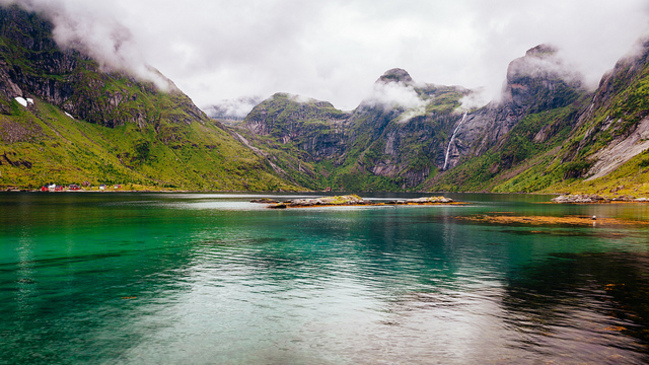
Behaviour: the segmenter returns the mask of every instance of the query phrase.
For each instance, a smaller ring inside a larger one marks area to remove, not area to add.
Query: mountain
[[[502,98],[499,102],[492,102],[485,107],[469,115],[466,120],[456,131],[456,135],[449,147],[450,155],[447,168],[456,166],[464,156],[479,156],[483,154],[500,141],[526,116],[567,106],[574,102],[587,92],[582,88],[581,76],[564,66],[556,48],[548,45],[540,45],[527,51],[525,56],[512,61],[508,67],[507,76]]]
[[[481,191],[504,192],[586,192],[607,195],[647,195],[649,191],[649,103],[649,42],[645,42],[640,53],[620,60],[612,71],[605,74],[596,92],[589,92],[583,87],[581,76],[563,62],[557,49],[548,45],[535,46],[509,65],[501,99],[476,110],[462,110],[460,101],[473,92],[462,87],[418,84],[402,69],[389,70],[375,82],[373,96],[364,101],[350,113],[337,112],[329,103],[316,101],[300,102],[298,97],[274,96],[255,107],[239,130],[256,146],[278,161],[292,155],[293,163],[285,166],[287,172],[297,165],[303,181],[309,179],[311,188],[331,187],[335,190],[370,191]]]
[[[241,117],[244,109],[253,108],[244,119],[227,125],[210,118],[170,81],[151,68],[157,83],[136,78],[124,71],[111,69],[82,50],[57,46],[52,34],[54,27],[45,14],[30,13],[13,6],[0,9],[0,188],[36,188],[48,182],[63,183],[113,184],[136,190],[178,189],[211,191],[274,190],[405,191],[571,192],[597,193],[603,195],[649,195],[649,41],[643,42],[636,53],[620,60],[591,93],[582,86],[581,77],[561,60],[559,51],[550,45],[535,46],[509,65],[501,99],[478,109],[465,109],[461,103],[474,92],[464,87],[417,83],[404,69],[389,69],[374,82],[371,95],[352,111],[341,111],[328,102],[278,92],[266,100],[242,100],[214,105],[209,111],[214,118]]]
[[[292,171],[295,180],[312,189],[331,187],[338,190],[361,191],[397,191],[416,187],[437,171],[444,160],[445,142],[449,137],[451,127],[463,115],[454,110],[460,106],[460,99],[469,94],[469,90],[459,87],[415,83],[405,70],[394,69],[388,71],[375,82],[372,96],[363,102],[352,112],[344,112],[337,109],[330,103],[283,94],[276,94],[255,107],[240,126],[233,129],[277,162],[296,160],[283,166],[284,171]],[[391,102],[395,95],[400,102]]]
[[[608,196],[645,196],[649,194],[649,142],[649,105],[646,101],[649,94],[649,42],[644,41],[640,52],[620,60],[612,71],[604,75],[597,90],[592,94],[575,94],[570,92],[566,101],[576,98],[570,103],[561,102],[557,107],[535,113],[527,113],[496,145],[479,156],[465,159],[463,164],[436,179],[427,182],[425,189],[440,190],[470,190],[504,192],[536,192],[595,193]]]
[[[644,41],[641,51],[637,55],[620,60],[612,71],[606,74],[602,79],[600,85],[587,110],[582,116],[578,125],[579,129],[564,156],[564,161],[573,161],[586,158],[592,165],[583,175],[592,180],[605,176],[649,148],[649,102],[647,98],[649,91],[649,41]]]
[[[47,182],[66,184],[87,182],[95,186],[101,184],[119,184],[129,189],[251,190],[298,189],[278,175],[266,159],[258,156],[221,124],[210,119],[184,94],[160,74],[166,90],[162,91],[151,82],[141,81],[123,72],[108,69],[81,51],[59,47],[53,39],[53,24],[47,20],[47,15],[27,12],[15,6],[0,8],[0,145],[0,187],[36,188]]]

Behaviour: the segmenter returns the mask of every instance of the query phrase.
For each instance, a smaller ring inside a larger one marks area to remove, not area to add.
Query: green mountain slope
[[[181,92],[168,80],[169,91],[161,92],[151,83],[138,81],[120,72],[104,72],[98,63],[77,51],[60,49],[52,38],[52,25],[37,14],[28,13],[16,7],[0,8],[0,139],[0,188],[35,188],[47,182],[64,184],[88,182],[92,184],[120,184],[129,189],[252,190],[298,189],[296,185],[288,183],[275,172],[270,164],[237,139],[219,123],[209,119]]]

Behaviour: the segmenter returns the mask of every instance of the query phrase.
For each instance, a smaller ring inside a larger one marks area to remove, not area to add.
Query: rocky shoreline
[[[558,197],[551,199],[552,203],[567,204],[597,204],[617,202],[624,202],[645,203],[649,202],[649,199],[645,198],[636,198],[632,196],[624,195],[611,198],[602,197],[602,196],[594,194],[577,194],[573,195],[562,195]]]
[[[252,203],[268,204],[269,209],[301,208],[308,207],[331,206],[384,206],[388,205],[392,206],[397,205],[432,205],[455,204],[461,204],[452,199],[441,196],[437,196],[403,200],[382,201],[378,202],[364,199],[356,195],[346,195],[342,196],[325,197],[309,199],[297,199],[280,202],[268,199],[259,199],[251,200]]]

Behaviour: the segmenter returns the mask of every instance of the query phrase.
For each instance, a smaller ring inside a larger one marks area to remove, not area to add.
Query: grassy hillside
[[[193,121],[188,124],[177,124],[164,119],[153,125],[140,126],[130,123],[110,128],[71,118],[54,106],[37,99],[34,106],[27,109],[15,102],[11,106],[14,114],[0,116],[0,136],[2,140],[0,162],[0,187],[36,188],[47,182],[62,184],[89,182],[96,186],[100,184],[121,184],[124,189],[179,189],[202,190],[294,190],[297,186],[288,184],[270,172],[270,167],[261,159],[235,140],[216,124]]]

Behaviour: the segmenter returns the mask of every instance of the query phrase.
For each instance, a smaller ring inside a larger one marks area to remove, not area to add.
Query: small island
[[[378,202],[364,199],[356,195],[345,195],[343,196],[337,196],[306,199],[299,199],[289,200],[282,202],[278,202],[268,205],[268,208],[273,209],[299,208],[329,206],[384,206],[388,205],[392,206],[397,205],[438,205],[461,204],[452,199],[441,196],[435,196],[404,200],[398,200],[382,201]],[[250,201],[253,203],[271,203],[271,201],[260,199]]]

